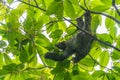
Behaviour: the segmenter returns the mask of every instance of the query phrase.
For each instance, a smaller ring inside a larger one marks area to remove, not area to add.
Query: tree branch
[[[113,20],[117,23],[120,24],[120,21],[113,17],[104,13],[100,12],[93,11],[89,10],[89,12],[95,14],[99,14],[107,17]],[[80,5],[80,6],[83,10],[88,11],[88,10],[83,7]]]
[[[117,48],[110,44],[98,39],[94,36],[88,32],[80,28],[78,27],[80,26],[78,26],[69,20],[65,18],[64,19],[69,22],[74,26],[83,32],[87,34],[95,40],[103,44],[113,48],[114,49],[120,52],[120,49]]]
[[[36,5],[36,6],[23,1],[19,1],[21,2],[28,5],[39,9],[45,12],[46,12],[46,10],[41,8],[40,7]]]
[[[35,3],[38,8],[38,4],[36,0],[34,0]]]
[[[115,0],[112,0],[112,6],[114,7],[120,17],[120,13],[118,9],[115,4]]]

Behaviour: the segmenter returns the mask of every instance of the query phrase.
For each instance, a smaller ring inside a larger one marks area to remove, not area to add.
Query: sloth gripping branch
[[[85,32],[79,31],[76,35],[69,39],[69,40],[61,42],[57,44],[56,43],[56,47],[57,47],[62,50],[59,50],[63,52],[63,54],[61,54],[54,52],[48,52],[45,54],[45,58],[50,59],[56,61],[62,61],[66,59],[70,56],[74,54],[75,55],[71,60],[75,63],[79,62],[79,61],[85,57],[89,52],[91,48],[91,45],[93,41],[93,38],[92,38],[87,34]],[[77,23],[78,23],[78,27],[82,29],[91,33],[91,27],[90,29],[91,25],[91,19],[92,19],[89,11],[86,11],[83,15],[76,19]]]

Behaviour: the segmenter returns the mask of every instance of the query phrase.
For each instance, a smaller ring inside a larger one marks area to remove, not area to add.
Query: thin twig
[[[34,0],[35,3],[38,8],[38,4],[36,0]]]
[[[99,14],[107,17],[113,20],[117,23],[120,24],[120,21],[113,17],[104,13],[100,12],[93,11],[89,10],[89,12],[95,14]],[[80,6],[83,10],[88,11],[88,10],[83,7],[80,5]]]
[[[115,0],[112,0],[112,6],[114,7],[120,17],[120,12],[116,6],[115,4]]]
[[[88,8],[86,4],[86,0],[84,0],[84,4],[88,11]]]
[[[21,2],[28,5],[39,9],[45,12],[46,12],[46,10],[41,8],[38,6],[33,5],[23,1],[19,1]]]
[[[120,52],[120,49],[117,48],[110,44],[98,39],[94,36],[88,32],[80,28],[78,27],[80,26],[78,26],[69,20],[65,18],[64,19],[69,22],[74,26],[83,32],[87,34],[95,40],[103,44],[113,48],[114,49]]]

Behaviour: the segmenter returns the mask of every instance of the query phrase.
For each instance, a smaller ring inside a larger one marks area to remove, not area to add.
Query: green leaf
[[[75,76],[79,74],[79,66],[78,65],[74,65],[72,69],[72,75]]]
[[[35,67],[36,66],[38,61],[37,60],[37,56],[36,55],[34,56],[29,60],[29,64],[31,67]]]
[[[65,12],[68,17],[73,18],[75,17],[75,11],[73,6],[71,2],[69,1],[71,0],[64,0],[64,8]]]
[[[102,5],[98,5],[91,10],[96,11],[103,12],[107,10],[112,6],[110,6]]]
[[[4,52],[4,59],[6,64],[11,64],[12,62],[11,58],[6,54]]]
[[[109,57],[110,57],[108,52],[107,51],[103,51],[100,56],[100,64],[103,66],[107,66],[107,65],[109,61]],[[103,68],[102,66],[101,69]]]
[[[96,60],[98,59],[100,55],[102,50],[101,49],[100,47],[93,47],[90,51],[91,56]],[[96,42],[95,44],[97,44]]]
[[[114,50],[111,54],[113,54],[111,56],[113,60],[117,60],[120,59],[120,53],[118,51]]]
[[[115,27],[111,27],[110,30],[110,34],[113,39],[115,39],[117,34],[117,28]]]
[[[97,36],[99,39],[108,43],[112,43],[113,41],[113,40],[109,34],[97,34]]]
[[[58,67],[58,68],[62,66],[62,68],[69,68],[70,66],[70,61],[69,60],[65,60],[61,62],[60,62],[55,66]]]
[[[92,74],[92,77],[100,77],[104,75],[106,73],[104,71],[100,70],[96,71]]]
[[[50,37],[54,39],[59,38],[60,38],[63,32],[61,31],[63,30],[57,30],[53,31],[50,35]]]
[[[97,15],[93,16],[92,17],[91,29],[94,35],[96,32],[96,30],[98,26],[100,23],[99,16],[95,16]]]
[[[47,15],[56,14],[56,11],[59,9],[61,2],[53,1],[48,7],[48,8],[46,12]],[[53,6],[53,4],[54,4],[54,5]]]
[[[95,62],[90,58],[86,58],[84,59],[83,59],[79,62],[82,68],[83,67],[85,69],[89,69],[90,66],[92,68],[94,66]]]
[[[64,78],[65,72],[63,71],[57,74],[56,75],[54,78],[54,80],[64,80]]]
[[[63,3],[61,2],[56,12],[56,14],[58,19],[62,19],[63,17],[63,9],[64,11]]]
[[[10,72],[18,70],[17,69],[17,65],[14,63],[13,63],[3,66],[3,69],[9,71]]]
[[[58,29],[58,23],[52,23],[46,27],[47,29],[47,33],[49,33]]]
[[[79,72],[79,75],[72,76],[72,80],[88,80],[88,79],[90,75],[89,76],[88,72]]]
[[[115,27],[115,22],[112,20],[108,18],[106,18],[105,23],[107,29],[110,30],[112,28],[110,27]]]
[[[0,71],[0,79],[1,77],[2,76],[6,76],[9,72],[9,71],[2,69]]]
[[[28,54],[24,48],[22,48],[19,58],[19,60],[23,63],[27,62],[29,57]]]
[[[66,31],[68,35],[74,34],[73,33],[77,30],[75,29],[77,28],[72,25],[70,25],[67,29],[67,31]]]
[[[41,46],[48,49],[52,49],[53,47],[48,38],[42,34],[38,34],[38,36],[36,40],[36,43]]]
[[[116,80],[114,75],[112,73],[108,73],[106,74],[108,79],[109,80]]]
[[[72,80],[70,72],[66,72],[64,76],[64,80]]]
[[[114,66],[112,68],[119,73],[120,73],[120,67]]]

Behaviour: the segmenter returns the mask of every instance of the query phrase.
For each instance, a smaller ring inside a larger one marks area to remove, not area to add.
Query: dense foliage
[[[120,35],[119,31],[120,25],[120,0],[0,0],[0,56],[0,80],[120,80]],[[94,39],[94,41],[91,46],[89,54],[77,63],[70,62],[71,57],[62,61],[55,61],[48,59],[44,58],[45,53],[50,51],[57,50],[55,44],[62,41],[66,41],[79,31],[85,32],[88,34],[85,30],[77,29],[78,25],[77,24],[76,19],[83,15],[86,11],[90,12],[92,19],[91,24],[91,28],[92,34],[89,35]],[[100,30],[102,26],[106,27]],[[106,32],[102,31],[106,28]]]

